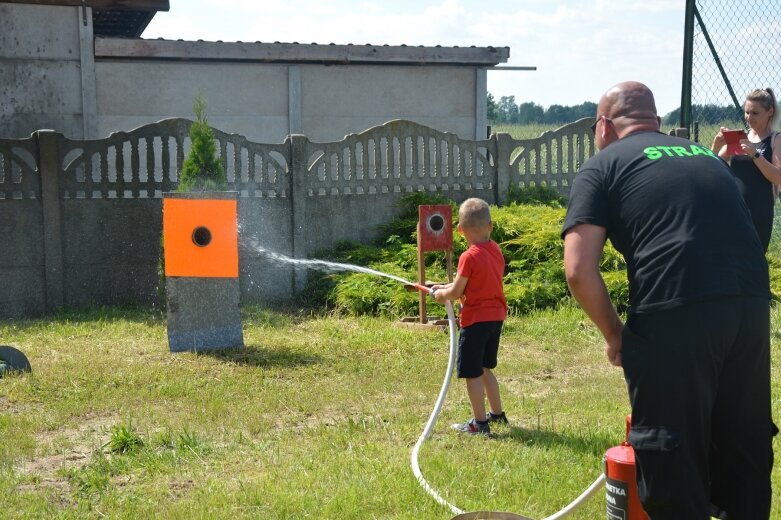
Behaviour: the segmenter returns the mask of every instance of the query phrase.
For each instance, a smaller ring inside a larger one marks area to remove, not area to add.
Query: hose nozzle
[[[435,290],[424,285],[422,284],[414,283],[410,285],[414,286],[413,287],[421,292],[426,293],[433,297]]]

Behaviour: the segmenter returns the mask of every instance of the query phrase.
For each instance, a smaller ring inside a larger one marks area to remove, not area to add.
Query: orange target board
[[[237,200],[206,199],[163,198],[163,228],[165,275],[173,277],[192,277],[235,278],[239,277],[238,256]]]
[[[419,205],[419,211],[418,234],[418,243],[420,251],[433,251],[448,250],[452,249],[452,210],[450,205]]]

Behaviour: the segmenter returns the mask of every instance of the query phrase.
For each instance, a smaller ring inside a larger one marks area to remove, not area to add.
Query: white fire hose
[[[448,300],[445,305],[448,319],[450,348],[447,369],[445,373],[443,383],[434,407],[422,432],[411,452],[411,466],[413,473],[424,490],[439,503],[448,508],[457,516],[466,513],[446,500],[426,481],[419,467],[418,458],[419,451],[424,441],[430,436],[445,400],[455,364],[457,349],[456,324],[452,303]],[[570,514],[601,488],[605,481],[605,474],[601,475],[579,496],[569,504],[559,511],[543,520],[557,520]],[[426,289],[433,297],[433,291],[424,287]]]

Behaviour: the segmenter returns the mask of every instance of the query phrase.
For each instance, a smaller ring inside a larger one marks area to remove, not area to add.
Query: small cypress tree
[[[217,156],[214,136],[206,117],[205,107],[206,103],[199,93],[194,102],[194,111],[196,119],[189,132],[191,143],[191,148],[183,164],[177,192],[217,190],[224,190],[228,186],[222,164]]]

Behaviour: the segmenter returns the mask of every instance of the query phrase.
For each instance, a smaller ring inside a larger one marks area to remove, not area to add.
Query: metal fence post
[[[680,116],[679,127],[690,128],[691,124],[692,114],[691,100],[692,88],[693,43],[694,33],[694,20],[695,0],[686,0],[685,12],[684,35],[683,65],[681,99]]]

